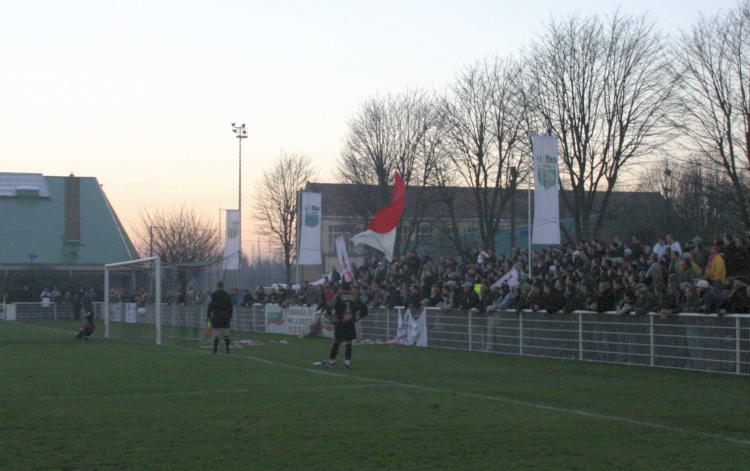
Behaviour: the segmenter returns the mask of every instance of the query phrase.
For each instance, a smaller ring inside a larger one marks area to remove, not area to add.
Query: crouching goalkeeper
[[[351,292],[351,285],[347,282],[343,282],[339,293],[330,300],[328,307],[334,326],[334,341],[331,347],[328,361],[317,362],[314,364],[326,367],[330,367],[337,364],[336,359],[339,349],[340,343],[345,342],[345,366],[349,369],[352,353],[352,342],[356,337],[356,329],[355,322],[368,315],[368,309],[365,303]]]
[[[95,329],[94,321],[94,317],[93,313],[89,312],[83,316],[84,322],[83,326],[80,328],[79,332],[75,334],[76,339],[88,341],[88,337],[92,335]]]

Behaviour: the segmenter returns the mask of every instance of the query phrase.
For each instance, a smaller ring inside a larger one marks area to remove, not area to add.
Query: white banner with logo
[[[342,270],[342,280],[350,282],[354,280],[354,277],[351,270],[351,266],[349,261],[347,249],[345,240],[343,236],[339,236],[335,241],[339,263],[341,264]]]
[[[534,216],[532,244],[560,244],[559,201],[558,138],[553,136],[532,135],[532,145],[534,160],[535,187],[534,192]]]
[[[419,318],[415,320],[412,315],[410,309],[408,309],[403,317],[400,309],[398,313],[397,336],[395,340],[404,345],[426,347],[428,346],[427,335],[426,309],[423,310]]]
[[[309,332],[309,326],[317,319],[316,307],[298,306],[292,306],[283,308],[275,304],[265,304],[265,332],[272,333],[292,335],[302,335]]]
[[[127,323],[137,323],[137,303],[125,303],[125,318]]]
[[[321,246],[322,193],[316,193],[302,192],[300,206],[300,229],[298,260],[298,265],[322,265]]]
[[[239,269],[240,252],[241,244],[240,240],[241,235],[240,214],[240,210],[226,210],[225,227],[225,240],[224,253],[223,270],[235,270]]]
[[[123,303],[109,303],[110,316],[110,320],[114,322],[122,322],[122,313]]]

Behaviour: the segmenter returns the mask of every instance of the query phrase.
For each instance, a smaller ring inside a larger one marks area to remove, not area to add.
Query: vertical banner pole
[[[530,158],[529,160],[528,183],[527,202],[528,206],[528,210],[527,214],[528,218],[527,226],[528,248],[528,275],[531,279],[532,267],[532,225],[531,196],[532,184],[534,180],[534,173],[533,169],[534,161],[532,136],[533,134],[529,131]]]
[[[104,318],[105,330],[104,337],[109,339],[109,291],[110,293],[109,284],[109,269],[105,264],[104,271],[104,310],[103,314]]]
[[[160,256],[156,256],[155,263],[156,276],[155,291],[156,300],[155,307],[156,340],[156,345],[162,345],[161,328],[161,316],[162,296],[161,273],[161,261]]]

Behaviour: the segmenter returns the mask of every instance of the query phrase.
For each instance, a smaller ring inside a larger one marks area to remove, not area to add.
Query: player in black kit
[[[334,326],[334,341],[331,348],[329,356],[329,360],[313,363],[319,366],[330,367],[337,364],[335,359],[339,350],[339,346],[341,342],[345,342],[345,366],[349,369],[352,352],[352,342],[356,337],[356,332],[355,323],[368,314],[367,306],[356,296],[351,293],[351,286],[349,282],[343,282],[339,293],[329,302],[328,309],[329,314],[332,318]]]

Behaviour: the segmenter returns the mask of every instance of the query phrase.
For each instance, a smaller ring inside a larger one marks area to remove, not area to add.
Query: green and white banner
[[[292,335],[302,335],[308,332],[311,324],[316,321],[317,314],[315,307],[299,306],[292,306],[283,308],[275,304],[265,304],[265,332],[272,333]]]
[[[552,136],[532,135],[532,146],[534,161],[535,186],[534,193],[534,215],[532,244],[560,244],[559,197],[558,138]]]
[[[241,231],[240,210],[226,210],[226,222],[224,255],[223,270],[235,270],[239,269],[240,263],[240,251],[241,243],[240,244]]]
[[[321,253],[321,243],[322,193],[316,193],[304,192],[301,194],[300,211],[300,229],[298,263],[300,265],[318,265],[322,264]]]

